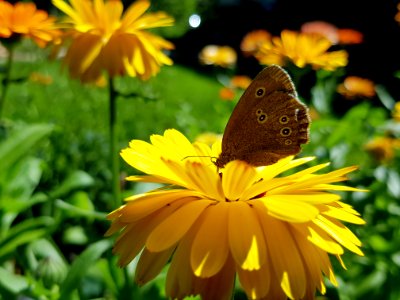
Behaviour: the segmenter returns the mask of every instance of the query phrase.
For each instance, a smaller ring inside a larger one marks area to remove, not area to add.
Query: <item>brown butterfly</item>
[[[309,142],[309,129],[310,119],[307,108],[297,97],[295,87],[288,73],[279,66],[274,65],[265,68],[257,75],[238,102],[226,126],[222,141],[222,152],[215,162],[216,167],[222,168],[229,162],[236,159],[245,161],[250,164],[256,166],[270,165],[285,157],[299,153],[301,149],[300,145]]]

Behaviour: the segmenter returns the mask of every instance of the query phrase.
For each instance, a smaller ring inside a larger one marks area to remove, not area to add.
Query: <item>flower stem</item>
[[[114,81],[112,77],[109,78],[109,126],[110,148],[110,155],[112,175],[112,191],[114,203],[114,207],[120,206],[120,189],[119,166],[119,158],[117,150],[117,111],[116,107],[117,93],[115,89]]]
[[[7,94],[8,86],[9,88],[11,69],[13,60],[14,48],[11,44],[8,48],[7,46],[8,52],[8,56],[5,68],[5,75],[2,81],[1,82],[2,88],[0,98],[0,120],[1,118],[5,100]]]

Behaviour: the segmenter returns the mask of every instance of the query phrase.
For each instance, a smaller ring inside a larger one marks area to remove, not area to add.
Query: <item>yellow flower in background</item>
[[[398,102],[396,102],[393,109],[392,114],[393,119],[397,122],[400,122],[400,101]]]
[[[253,55],[258,52],[259,47],[264,43],[270,41],[272,36],[271,35],[268,31],[261,29],[257,30],[255,30],[248,33],[244,36],[241,42],[240,47],[241,50],[246,56]]]
[[[236,51],[232,48],[228,46],[207,45],[203,48],[199,54],[199,59],[202,64],[219,66],[224,68],[228,68],[234,66],[237,60],[237,56]]]
[[[375,88],[375,84],[371,80],[363,78],[356,76],[347,76],[344,80],[337,88],[337,92],[344,96],[345,98],[350,99],[361,98],[359,97],[370,98],[376,95]]]
[[[199,135],[195,138],[195,141],[200,143],[209,145],[210,146],[217,142],[223,141],[222,140],[222,135],[211,132],[206,132]]]
[[[396,138],[390,137],[378,137],[368,142],[365,146],[364,149],[369,153],[378,161],[382,163],[388,163],[394,158],[396,149],[400,149],[400,140]]]
[[[260,63],[266,65],[277,64],[283,66],[289,62],[293,63],[300,68],[303,68],[309,65],[314,69],[324,69],[330,71],[332,71],[339,67],[343,67],[347,65],[347,59],[348,55],[346,51],[342,50],[328,52],[328,50],[332,45],[331,41],[319,34],[298,33],[293,31],[285,30],[281,32],[281,37],[273,37],[271,42],[262,44],[256,56]]]
[[[84,82],[94,82],[100,78],[104,70],[111,76],[126,75],[146,80],[158,73],[162,65],[172,65],[172,60],[162,51],[173,49],[173,44],[147,31],[148,29],[172,25],[174,20],[164,12],[150,13],[144,14],[150,5],[149,1],[143,0],[135,1],[123,14],[123,3],[118,0],[97,0],[93,1],[85,0],[71,0],[71,6],[62,0],[53,0],[53,4],[68,16],[66,20],[67,33],[72,39],[63,62],[68,66],[72,78],[79,78]]]
[[[131,166],[146,174],[141,176],[129,176],[127,180],[138,182],[153,182],[165,184],[164,188],[129,197],[124,205],[109,214],[108,218],[113,222],[106,235],[120,233],[113,250],[119,257],[119,265],[125,266],[140,254],[135,274],[136,283],[144,284],[156,277],[166,264],[170,262],[166,280],[166,296],[173,299],[181,299],[190,295],[201,295],[202,299],[231,299],[236,274],[249,299],[313,299],[316,289],[325,294],[324,273],[333,284],[337,284],[328,254],[335,255],[344,267],[341,257],[345,248],[359,255],[363,255],[360,249],[361,242],[342,222],[364,224],[358,213],[349,205],[342,202],[340,196],[329,191],[360,191],[354,188],[331,184],[347,180],[346,174],[355,171],[353,166],[322,174],[315,173],[329,164],[320,164],[289,175],[282,174],[314,159],[286,157],[273,165],[263,167],[253,167],[242,161],[231,161],[219,172],[210,159],[219,155],[221,143],[215,144],[211,147],[201,143],[191,143],[177,130],[166,130],[164,135],[151,135],[151,144],[140,140],[131,141],[128,148],[122,150],[121,156]]]
[[[61,32],[55,28],[55,18],[49,16],[47,12],[36,8],[35,3],[23,2],[18,2],[13,5],[8,2],[0,0],[0,39],[17,40],[21,37],[31,38],[38,46],[43,47],[47,45],[48,43],[56,40],[60,36]]]

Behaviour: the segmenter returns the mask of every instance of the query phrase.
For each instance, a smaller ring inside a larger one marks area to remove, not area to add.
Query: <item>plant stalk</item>
[[[121,204],[120,191],[119,162],[119,154],[117,148],[118,143],[117,138],[118,134],[117,119],[117,109],[116,105],[117,97],[117,92],[115,89],[114,79],[111,76],[109,79],[109,127],[110,149],[110,155],[112,175],[112,190],[114,205],[114,207],[118,207]]]
[[[8,56],[5,68],[5,75],[2,81],[1,82],[2,88],[0,98],[0,120],[1,118],[5,100],[7,93],[10,81],[10,77],[13,60],[14,53],[14,49],[13,45],[9,45],[11,46],[7,47],[8,51]]]

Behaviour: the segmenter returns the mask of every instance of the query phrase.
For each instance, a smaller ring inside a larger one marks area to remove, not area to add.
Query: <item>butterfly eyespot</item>
[[[288,139],[287,140],[286,139],[284,143],[286,144],[284,145],[291,145],[292,144],[292,140]]]
[[[259,88],[258,88],[255,94],[256,97],[262,97],[265,93],[265,88],[261,87]]]
[[[282,124],[287,124],[289,121],[289,117],[286,115],[284,115],[279,118],[279,122]]]
[[[261,124],[262,124],[266,122],[267,120],[267,115],[264,113],[262,113],[258,116],[257,121]]]
[[[285,127],[281,129],[280,132],[281,136],[288,137],[286,136],[291,136],[289,135],[293,132],[292,131],[289,127]]]
[[[259,115],[263,114],[263,110],[262,109],[258,109],[256,112],[256,115],[261,116]]]

